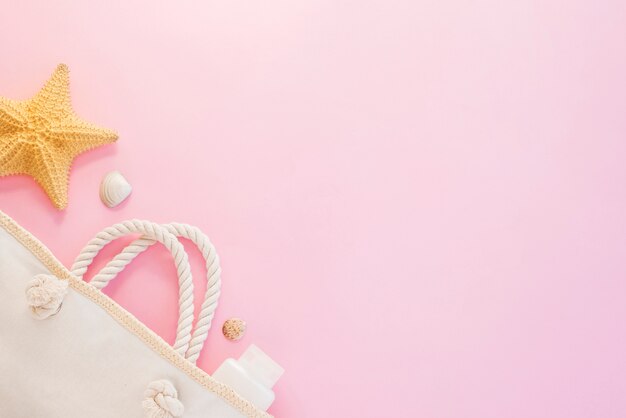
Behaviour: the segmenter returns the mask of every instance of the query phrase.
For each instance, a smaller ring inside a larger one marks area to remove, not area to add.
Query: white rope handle
[[[89,266],[95,257],[105,245],[118,238],[129,234],[138,233],[154,242],[161,242],[171,253],[175,261],[179,282],[179,318],[175,341],[173,348],[180,354],[184,356],[189,347],[194,316],[193,293],[193,285],[188,258],[183,246],[174,235],[161,225],[148,221],[130,220],[106,228],[95,236],[79,254],[71,268],[72,272],[77,278],[82,279]]]
[[[217,306],[221,284],[221,269],[217,252],[207,236],[197,228],[186,224],[172,223],[161,225],[175,236],[187,239],[195,244],[204,257],[207,274],[207,287],[199,315],[185,357],[195,364],[207,338]],[[116,256],[96,275],[89,282],[99,289],[103,288],[138,255],[155,243],[154,239],[143,236],[130,244]]]

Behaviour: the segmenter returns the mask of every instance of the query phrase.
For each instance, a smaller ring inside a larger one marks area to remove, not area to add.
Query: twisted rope
[[[179,418],[183,416],[184,411],[184,407],[178,398],[178,393],[176,389],[170,381],[162,379],[150,383],[144,394],[145,398],[142,404],[145,418]]]
[[[207,273],[207,286],[200,312],[187,349],[184,356],[195,364],[207,338],[218,302],[221,284],[220,278],[221,270],[217,253],[209,238],[197,228],[186,224],[172,223],[161,226],[174,236],[188,239],[196,245],[205,260],[205,265]],[[96,275],[92,279],[90,283],[99,289],[103,288],[136,257],[156,242],[151,236],[143,235],[125,248],[117,255]],[[89,264],[95,255],[87,254],[81,258],[86,249],[78,256],[85,261],[91,257]]]
[[[73,274],[81,280],[95,257],[105,245],[118,238],[129,234],[138,233],[152,242],[161,242],[171,253],[174,259],[179,280],[179,317],[175,341],[173,348],[180,354],[184,356],[189,347],[194,316],[193,293],[193,285],[188,258],[183,246],[174,235],[161,225],[149,221],[129,220],[106,228],[90,241],[77,257],[71,269]],[[123,269],[126,264],[118,264],[118,272]]]

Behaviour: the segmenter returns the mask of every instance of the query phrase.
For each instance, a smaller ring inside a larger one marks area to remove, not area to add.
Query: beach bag
[[[219,258],[208,238],[197,228],[182,224],[161,225],[147,221],[133,220],[120,223],[105,229],[89,242],[70,269],[63,266],[44,245],[4,213],[0,212],[0,418],[217,418],[272,417],[254,406],[228,386],[218,382],[195,364],[206,339],[219,297],[220,279]],[[100,290],[136,257],[158,241],[170,251],[176,266],[179,284],[179,318],[175,342],[171,346]],[[187,255],[178,237],[188,239],[196,245],[206,261],[207,287],[203,303],[195,321],[191,272]],[[88,283],[82,278],[98,252],[111,241],[126,235],[137,235],[136,239],[116,256]]]

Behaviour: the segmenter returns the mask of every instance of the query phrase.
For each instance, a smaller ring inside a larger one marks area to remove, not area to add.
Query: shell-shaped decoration
[[[242,338],[245,332],[246,328],[246,322],[241,319],[237,318],[232,318],[225,321],[222,328],[222,332],[227,339],[231,341],[236,341]]]
[[[103,179],[100,186],[100,197],[103,203],[110,208],[112,208],[118,205],[128,197],[132,191],[132,187],[129,183],[119,171],[114,171],[107,174]]]
[[[28,305],[33,315],[37,319],[45,319],[57,313],[60,309],[64,298],[67,293],[68,281],[59,279],[55,276],[47,274],[38,274],[29,282],[26,288],[26,297]]]

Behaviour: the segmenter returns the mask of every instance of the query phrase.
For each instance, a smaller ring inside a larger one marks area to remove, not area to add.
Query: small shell
[[[224,335],[228,340],[235,341],[241,339],[246,329],[246,322],[238,318],[232,318],[225,321],[223,326],[222,331]]]
[[[114,171],[107,174],[103,179],[100,186],[100,197],[103,203],[110,208],[112,208],[118,205],[126,199],[130,194],[133,188],[119,171]]]

